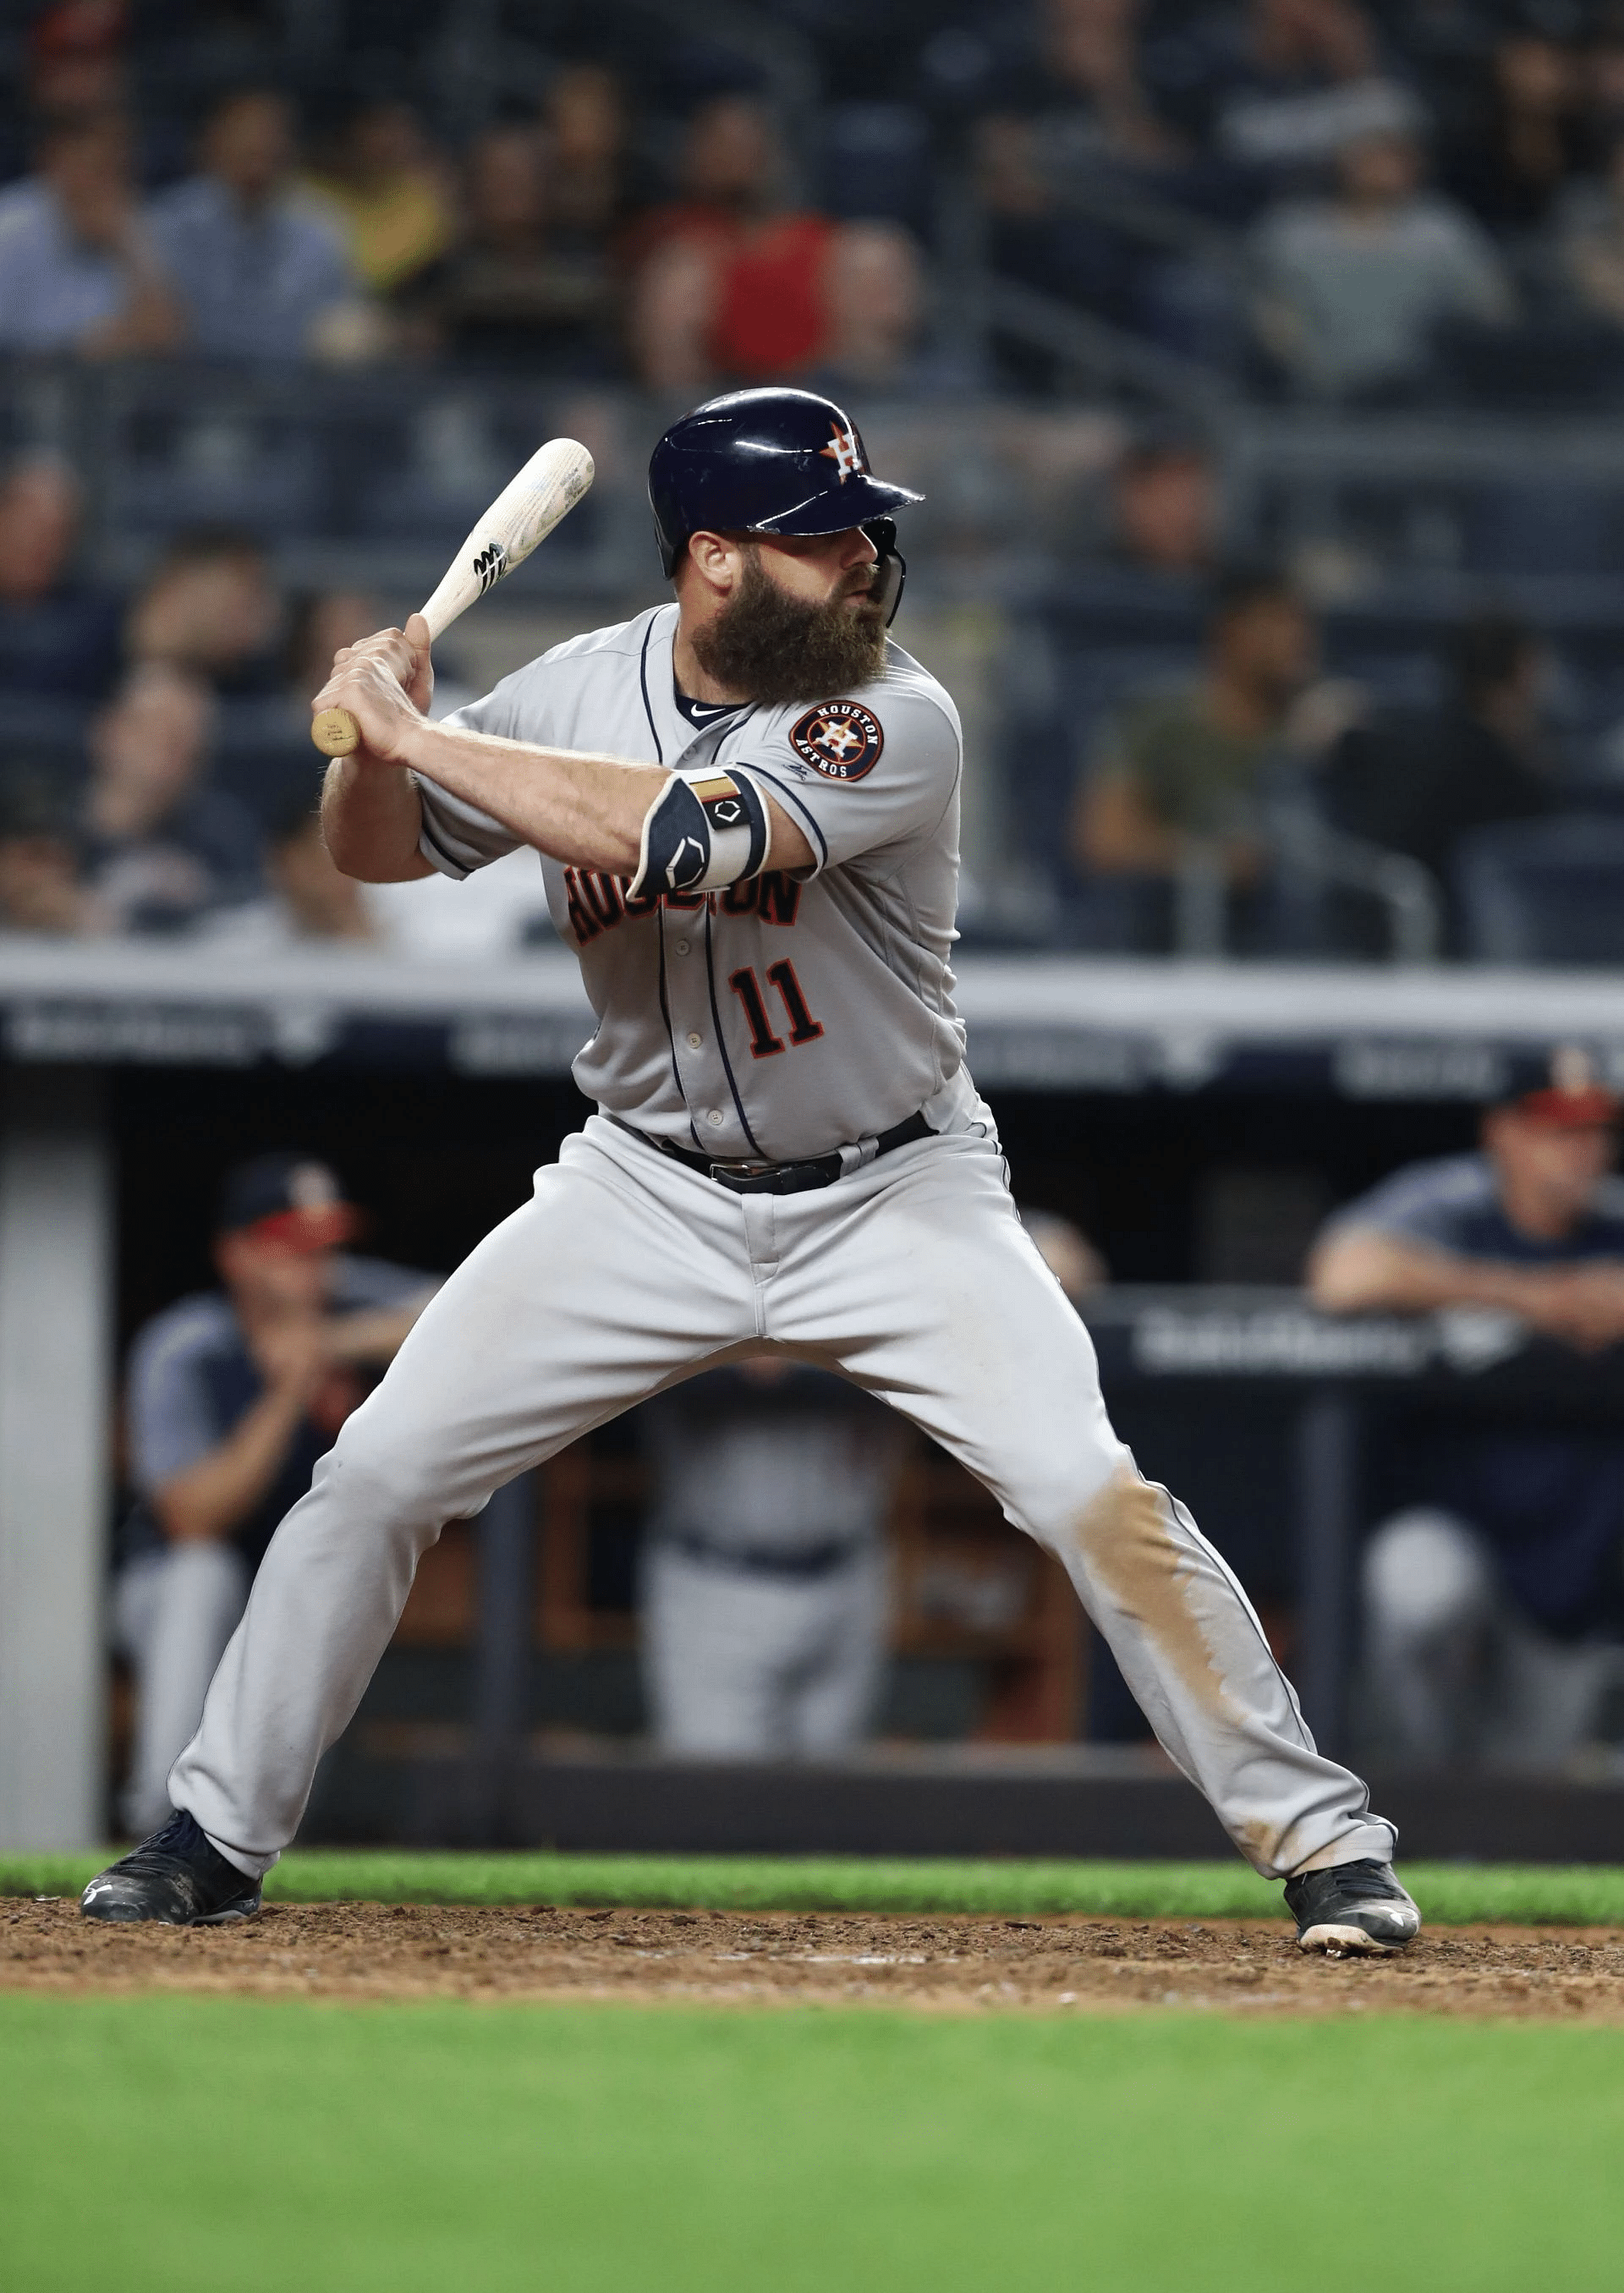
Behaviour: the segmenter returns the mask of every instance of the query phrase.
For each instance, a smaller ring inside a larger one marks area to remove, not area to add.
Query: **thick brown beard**
[[[851,611],[845,593],[812,606],[787,596],[765,571],[754,545],[746,547],[744,574],[737,591],[707,627],[693,634],[694,654],[709,679],[765,707],[824,700],[874,680],[885,666],[886,628],[877,607]]]

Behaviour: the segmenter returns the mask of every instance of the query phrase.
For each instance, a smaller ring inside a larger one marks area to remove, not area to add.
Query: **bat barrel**
[[[590,488],[594,474],[593,458],[587,448],[572,439],[555,439],[543,445],[496,498],[465,542],[422,611],[434,642],[474,603],[529,555]],[[350,711],[334,708],[318,712],[312,724],[312,741],[328,757],[349,756],[360,744],[359,726]]]

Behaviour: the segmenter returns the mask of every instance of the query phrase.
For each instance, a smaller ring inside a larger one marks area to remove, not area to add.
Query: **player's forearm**
[[[274,1388],[261,1397],[227,1438],[186,1471],[164,1483],[152,1498],[153,1510],[166,1535],[175,1542],[220,1540],[230,1535],[268,1493],[279,1473],[303,1410],[302,1396]]]
[[[571,750],[544,749],[425,721],[413,730],[402,760],[449,792],[481,808],[525,842],[562,863],[630,877],[638,865],[643,821],[670,777],[660,766]]]
[[[1408,1244],[1372,1229],[1352,1229],[1321,1244],[1310,1260],[1309,1284],[1316,1304],[1331,1312],[1381,1311],[1423,1312],[1463,1305],[1487,1306],[1519,1313],[1532,1308],[1534,1276],[1521,1268]]]
[[[409,772],[356,755],[329,764],[324,782],[321,806],[323,833],[331,859],[341,872],[362,882],[383,883],[414,879],[434,872],[419,850],[422,824],[421,805],[415,782]]]
[[[340,1363],[386,1363],[392,1359],[434,1292],[431,1285],[401,1306],[362,1310],[335,1317],[329,1325],[331,1359]]]

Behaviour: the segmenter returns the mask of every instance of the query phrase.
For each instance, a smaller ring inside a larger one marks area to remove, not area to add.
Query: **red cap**
[[[36,21],[28,33],[28,46],[36,62],[53,61],[70,55],[101,54],[118,48],[123,42],[128,28],[128,12],[124,0],[59,0],[59,4],[47,9]]]
[[[1519,1112],[1531,1121],[1552,1128],[1578,1129],[1611,1126],[1620,1121],[1620,1097],[1600,1082],[1590,1055],[1579,1046],[1561,1046],[1550,1056],[1549,1082],[1520,1095],[1514,1103]]]

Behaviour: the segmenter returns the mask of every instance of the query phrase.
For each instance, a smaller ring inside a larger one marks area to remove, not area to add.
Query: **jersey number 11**
[[[742,1004],[750,1029],[751,1056],[758,1059],[784,1052],[785,1042],[775,1031],[763,992],[753,968],[744,968],[729,976],[728,984]],[[824,1033],[822,1025],[812,1017],[792,962],[785,959],[768,967],[766,976],[784,1004],[788,1022],[790,1045],[799,1046],[813,1041]]]

